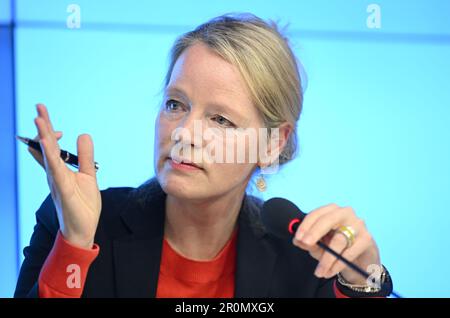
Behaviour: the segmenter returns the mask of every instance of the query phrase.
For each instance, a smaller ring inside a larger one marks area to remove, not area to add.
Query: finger
[[[351,247],[345,250],[342,254],[343,257],[350,261],[353,261],[363,254],[369,247],[373,244],[370,235],[368,235],[363,237],[359,237]],[[326,276],[329,277],[336,275],[339,272],[343,271],[347,266],[346,264],[339,260],[336,260],[333,264]],[[367,270],[364,267],[363,270]]]
[[[43,119],[47,128],[48,135],[49,141],[52,140],[51,144],[55,144],[59,150],[59,146],[57,143],[55,137],[54,139],[55,133],[55,132],[51,123],[48,111],[45,105],[41,104],[37,104],[36,106],[37,108],[38,116]]]
[[[293,241],[293,244],[298,247],[309,252],[312,257],[318,260],[320,259],[323,250],[317,245],[310,246],[308,245],[303,244],[302,242],[297,240],[294,237]]]
[[[345,224],[352,224],[356,222],[350,222],[350,220],[357,217],[354,214],[353,209],[347,207],[345,208],[339,208],[334,210],[319,217],[316,221],[307,232],[303,235],[302,243],[309,245],[315,245],[320,239],[326,235],[332,230],[336,230],[340,225]]]
[[[317,266],[314,274],[318,277],[324,277],[328,272],[331,268],[337,259],[335,256],[330,253],[326,252],[322,254],[322,255]],[[338,232],[334,232],[334,234],[329,244],[327,244],[331,249],[340,254],[344,251],[347,246],[347,239],[342,233]]]
[[[309,253],[311,256],[312,257],[318,261],[320,261],[320,260],[322,256],[325,252],[323,249],[319,248],[320,249],[315,249],[314,251],[310,251]]]
[[[38,104],[37,106],[38,118],[40,123],[42,120],[41,127],[40,131],[37,124],[39,136],[39,142],[45,142],[48,146],[50,150],[56,153],[57,150],[57,154],[58,158],[60,154],[60,149],[55,137],[55,133],[49,120],[49,116],[46,107],[42,104]]]
[[[44,159],[42,153],[30,147],[28,147],[28,151],[30,152],[33,157],[38,163],[40,165],[45,169]],[[63,134],[60,130],[55,133],[55,137],[59,140],[61,139]],[[39,135],[32,139],[39,142]]]
[[[327,213],[339,207],[335,204],[330,204],[325,206],[324,206],[314,210],[307,214],[300,224],[296,232],[295,236],[297,240],[301,241],[304,235],[304,233],[308,232],[311,226],[315,223],[318,218]]]
[[[319,245],[307,245],[303,243],[304,242],[297,240],[294,236],[293,243],[294,245],[300,248],[309,252],[311,256],[317,260],[320,260],[324,251]],[[321,241],[325,244],[328,245],[331,241],[332,237],[334,233],[330,232],[323,237]]]
[[[39,103],[36,105],[39,116],[43,118],[48,126],[50,132],[54,132],[54,131],[47,108],[46,107],[44,104]]]
[[[44,120],[40,117],[35,119],[35,123],[38,130],[40,140],[39,140],[43,154],[44,162],[44,166],[47,172],[47,175],[55,180],[56,184],[62,182],[64,175],[64,168],[68,169],[64,164],[60,156],[60,152],[59,147],[54,136],[49,137],[50,134]]]
[[[55,136],[57,139],[58,140],[62,138],[63,132],[61,131],[56,131],[55,134]],[[39,141],[39,135],[37,135],[31,140],[38,141]]]
[[[94,161],[94,150],[92,138],[88,134],[83,134],[78,137],[77,144],[77,149],[79,164],[79,171],[95,177],[96,173]]]
[[[43,157],[42,153],[41,153],[36,150],[32,148],[28,147],[28,150],[36,161],[37,161],[39,165],[43,167],[45,170],[45,166]]]

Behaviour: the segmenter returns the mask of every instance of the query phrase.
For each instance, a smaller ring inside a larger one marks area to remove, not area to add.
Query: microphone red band
[[[300,222],[301,221],[297,218],[296,218],[292,220],[291,220],[288,226],[288,232],[289,230],[290,234],[294,234],[295,230],[294,231],[294,226],[295,224],[299,224]]]

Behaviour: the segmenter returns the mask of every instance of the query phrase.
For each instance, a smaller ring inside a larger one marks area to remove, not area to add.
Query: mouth
[[[175,169],[182,170],[204,170],[203,168],[196,164],[192,162],[185,159],[177,158],[167,157],[167,159],[172,167]]]

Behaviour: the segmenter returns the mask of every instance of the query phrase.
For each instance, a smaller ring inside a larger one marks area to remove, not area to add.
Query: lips
[[[168,157],[168,159],[173,161],[174,162],[178,164],[182,164],[188,166],[194,167],[198,169],[203,169],[202,167],[190,161],[183,158],[176,158]]]

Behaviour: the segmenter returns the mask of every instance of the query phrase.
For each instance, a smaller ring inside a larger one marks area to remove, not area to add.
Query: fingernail
[[[322,277],[323,273],[323,266],[319,264],[316,269],[314,275],[318,277]]]
[[[302,231],[303,232],[298,232],[296,235],[296,239],[299,241],[301,241],[304,236],[304,232]]]

